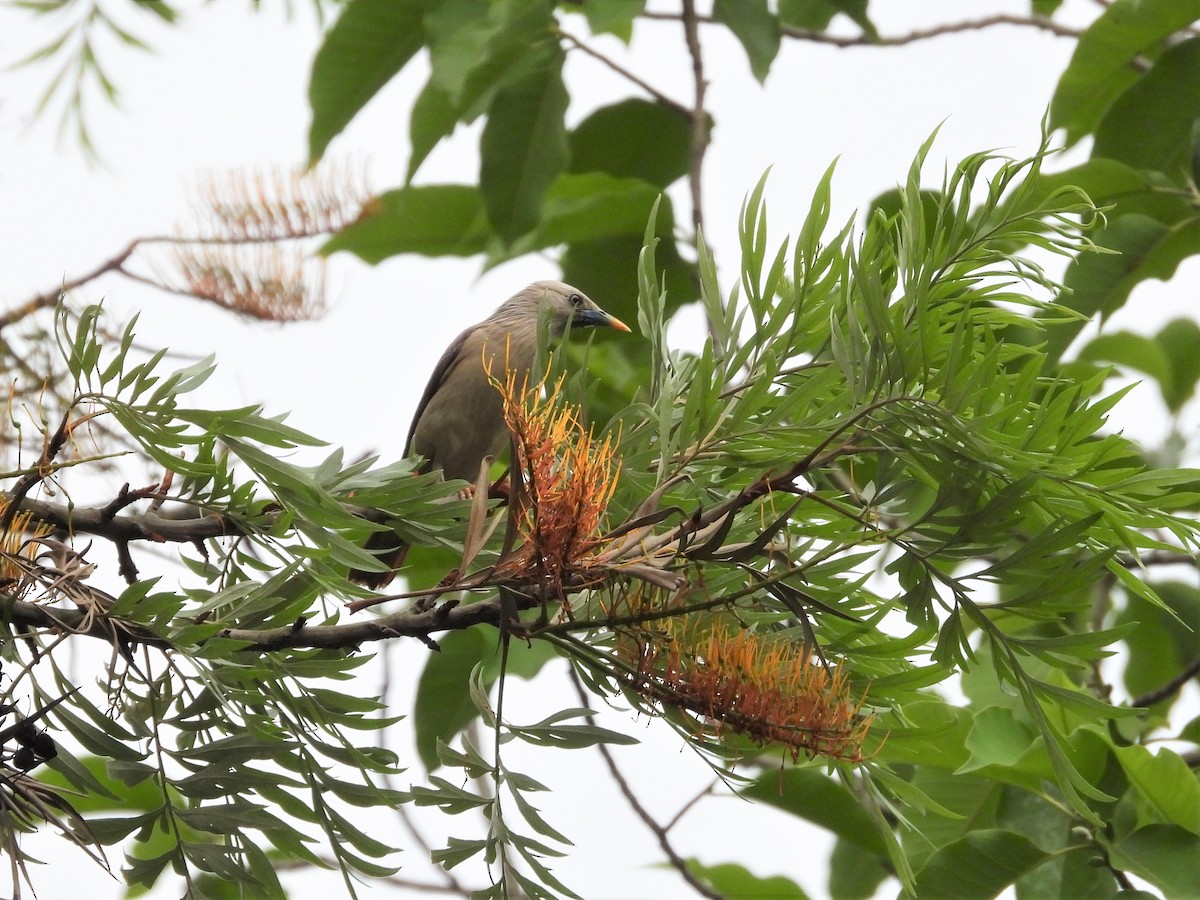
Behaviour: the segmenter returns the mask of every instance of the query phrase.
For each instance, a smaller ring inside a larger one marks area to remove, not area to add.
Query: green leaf
[[[353,253],[373,265],[396,254],[415,253],[427,256],[468,256],[484,252],[491,237],[478,188],[466,185],[431,185],[403,187],[383,194],[370,204],[364,215],[326,242],[320,250],[328,254],[343,250]]]
[[[628,43],[632,36],[633,23],[645,8],[645,0],[588,0],[581,5],[590,30],[594,34],[611,33]]]
[[[984,767],[993,765],[1007,768],[1015,766],[1035,743],[1035,733],[1023,723],[1016,720],[1011,709],[1000,707],[989,707],[976,712],[964,745],[971,755],[970,759],[955,771],[959,773],[971,772]]]
[[[935,852],[917,874],[914,895],[925,900],[944,898],[948,900],[990,900],[1019,877],[1047,859],[1048,855],[1023,835],[999,829],[983,829],[970,833]]]
[[[755,875],[743,866],[731,863],[712,865],[706,865],[690,858],[687,862],[688,870],[722,896],[733,898],[778,898],[784,900],[807,900],[808,895],[794,882],[783,876],[760,877]]]
[[[1200,252],[1200,220],[1192,220],[1171,228],[1145,215],[1122,215],[1114,220],[1096,237],[1096,244],[1117,253],[1082,253],[1069,266],[1063,281],[1070,292],[1059,301],[1062,305],[1090,319],[1095,316],[1106,318],[1122,306],[1137,283],[1152,278],[1168,280],[1183,260]],[[1056,360],[1085,325],[1084,319],[1052,325],[1047,330],[1047,354]]]
[[[1172,379],[1172,371],[1165,353],[1155,340],[1129,332],[1122,331],[1102,334],[1093,339],[1080,350],[1078,358],[1082,360],[1113,363],[1145,373],[1157,381],[1165,395],[1169,389]]]
[[[1092,156],[1119,160],[1135,168],[1162,172],[1176,178],[1191,170],[1193,124],[1200,112],[1200,39],[1192,38],[1171,48],[1158,59],[1150,71],[1121,95],[1111,106],[1096,130]]]
[[[445,91],[431,77],[414,101],[409,116],[409,134],[410,152],[406,178],[410,182],[420,166],[440,141],[454,132],[459,119],[458,111]]]
[[[779,16],[781,24],[798,29],[824,32],[837,14],[844,14],[861,28],[864,35],[873,39],[877,37],[877,32],[867,15],[868,0],[779,0]]]
[[[772,63],[779,51],[781,40],[779,21],[769,8],[767,0],[715,0],[713,7],[713,19],[727,25],[742,45],[749,59],[751,70],[760,83],[765,81]]]
[[[431,84],[437,85],[445,95],[451,109],[462,110],[465,88],[472,73],[486,58],[490,43],[504,26],[503,14],[514,7],[512,3],[493,3],[488,0],[442,0],[429,7],[425,20],[425,27],[430,46]],[[494,9],[499,15],[489,15]]]
[[[617,103],[599,108],[586,117],[569,135],[570,162],[569,171],[573,173],[602,172],[621,178],[635,178],[664,188],[688,172],[691,152],[691,119],[679,108],[638,98],[628,98]]]
[[[1137,806],[1144,812],[1139,817],[1139,823],[1177,825],[1195,834],[1200,834],[1200,785],[1195,774],[1177,754],[1168,748],[1162,748],[1156,753],[1152,753],[1144,746],[1130,745],[1113,748],[1112,752],[1117,758],[1137,793]]]
[[[838,838],[835,844],[830,859],[829,893],[832,900],[868,900],[876,895],[880,885],[892,874],[886,863],[886,857],[864,855],[859,845]]]
[[[625,235],[640,235],[651,208],[659,196],[659,190],[646,182],[629,178],[617,178],[601,173],[560,175],[546,194],[539,222],[534,230],[517,240],[506,253],[493,258],[492,262],[554,246],[598,240]]]
[[[407,64],[424,43],[423,21],[428,3],[424,0],[350,0],[327,34],[314,59],[309,91],[309,100],[313,115],[309,136],[309,156],[312,161],[320,159],[329,144],[380,89]]]
[[[480,187],[489,220],[504,241],[510,243],[537,225],[544,195],[566,165],[568,154],[564,117],[569,97],[562,79],[563,54],[558,46],[554,46],[525,77],[500,89],[492,100],[480,144],[481,156]]]
[[[768,804],[811,822],[854,844],[861,849],[879,856],[886,856],[886,848],[872,818],[863,808],[859,801],[845,786],[816,769],[789,768],[780,772],[772,771],[758,777],[740,793],[745,796]]]
[[[637,269],[628,262],[638,259],[643,247],[642,234],[572,242],[562,258],[563,279],[582,287],[606,309],[623,320],[630,323],[636,320],[635,300],[638,294]],[[681,257],[676,241],[674,212],[668,196],[663,195],[659,202],[656,230],[659,240],[655,262],[658,273],[663,279],[667,292],[667,312],[672,313],[685,303],[697,298],[695,266]],[[645,345],[622,342],[621,351],[626,360],[646,351]]]
[[[1109,848],[1109,857],[1113,866],[1139,876],[1161,889],[1168,897],[1200,897],[1200,866],[1195,865],[1200,856],[1200,838],[1194,833],[1174,825],[1152,824],[1138,829],[1122,839],[1113,842]]]
[[[1200,380],[1200,353],[1196,352],[1200,344],[1200,326],[1193,319],[1175,319],[1163,327],[1155,337],[1156,342],[1167,361],[1167,366],[1171,376],[1169,384],[1161,382],[1165,401],[1170,411],[1177,413],[1195,393],[1197,384]]]
[[[1062,4],[1062,0],[1031,0],[1031,12],[1036,15],[1043,16],[1048,18],[1054,14]]]
[[[1052,128],[1065,128],[1067,144],[1071,145],[1094,130],[1113,101],[1139,79],[1139,73],[1133,63],[1137,57],[1144,55],[1156,56],[1155,50],[1164,39],[1200,18],[1200,0],[1114,0],[1081,36],[1066,70],[1060,79],[1051,104],[1050,124]]]
[[[836,5],[830,0],[780,0],[778,7],[779,18],[782,25],[804,30],[815,31],[824,31],[839,11]]]
[[[540,0],[451,0],[431,5],[424,21],[430,49],[430,76],[426,86],[416,100],[410,118],[411,151],[407,176],[409,181],[437,143],[453,132],[457,122],[470,122],[484,111],[497,90],[522,78],[537,61],[536,47],[556,40],[551,6]]]
[[[476,717],[477,712],[468,692],[468,683],[471,671],[494,647],[494,642],[489,642],[483,633],[475,628],[446,634],[438,643],[442,651],[430,655],[418,680],[413,715],[415,738],[418,754],[427,771],[433,771],[440,766],[437,748],[439,740],[448,742]]]

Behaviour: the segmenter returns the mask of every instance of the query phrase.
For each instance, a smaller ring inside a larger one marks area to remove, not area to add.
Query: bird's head
[[[626,332],[631,330],[622,321],[604,311],[582,291],[568,284],[557,281],[539,281],[530,285],[506,302],[497,312],[497,317],[538,321],[543,316],[547,317],[551,334],[558,337],[565,333],[569,325],[572,329],[593,326],[603,326]]]

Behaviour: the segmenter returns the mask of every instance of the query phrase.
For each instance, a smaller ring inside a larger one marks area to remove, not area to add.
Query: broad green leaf
[[[556,39],[550,5],[540,0],[452,0],[431,5],[424,21],[430,48],[430,78],[413,105],[410,121],[411,152],[407,176],[409,181],[438,142],[453,133],[458,122],[471,122],[485,111],[496,91],[523,78],[538,59],[535,48]]]
[[[957,769],[958,773],[970,772],[987,766],[1014,767],[1035,744],[1036,736],[1028,726],[1016,720],[1011,709],[1000,707],[988,707],[976,713],[964,744],[970,753],[970,759]]]
[[[936,768],[920,768],[913,772],[911,782],[905,782],[914,794],[924,799],[922,803],[904,805],[905,822],[913,831],[904,830],[901,835],[909,863],[916,869],[923,867],[935,851],[956,841],[973,830],[996,827],[1005,788],[995,781],[976,775],[962,775]],[[888,783],[888,789],[903,801],[904,793],[894,791],[894,784]]]
[[[1183,260],[1200,252],[1200,220],[1192,220],[1171,228],[1144,215],[1124,215],[1113,220],[1096,238],[1096,244],[1117,253],[1083,253],[1069,265],[1064,282],[1069,291],[1059,302],[1089,319],[1096,316],[1106,318],[1125,303],[1134,287],[1141,281],[1153,278],[1165,280],[1170,278]],[[1084,320],[1052,325],[1047,332],[1047,352],[1051,359],[1057,359],[1083,327]]]
[[[866,851],[881,856],[886,856],[886,849],[873,820],[864,810],[858,799],[842,784],[817,769],[790,768],[780,771],[770,771],[760,776],[740,792],[745,796],[768,804],[814,823]]]
[[[459,114],[445,90],[431,78],[415,99],[409,114],[409,134],[410,152],[406,178],[410,182],[421,165],[439,142],[454,132],[459,120]]]
[[[374,264],[392,256],[404,253],[416,253],[427,256],[467,256],[484,252],[491,237],[478,188],[466,185],[430,185],[403,187],[383,194],[370,204],[363,216],[322,245],[321,252],[327,254],[343,250],[354,253],[365,261]]]
[[[1079,40],[1072,58],[1058,84],[1051,105],[1050,124],[1052,128],[1066,128],[1066,142],[1070,145],[1094,130],[1113,101],[1140,77],[1133,60],[1142,55],[1157,56],[1156,50],[1164,39],[1200,19],[1200,0],[1114,0],[1087,29]]]
[[[1039,847],[1051,854],[1050,858],[1018,879],[1015,884],[1017,897],[1021,900],[1060,900],[1064,898],[1109,896],[1118,887],[1111,871],[1095,865],[1096,849],[1081,843],[1075,829],[1076,821],[1069,813],[1039,794],[1016,788],[1003,788],[997,825],[1009,831],[1023,834]]]
[[[1062,4],[1062,0],[1031,0],[1031,11],[1036,15],[1048,17],[1052,16]]]
[[[868,900],[876,895],[880,885],[892,874],[886,863],[886,857],[866,856],[858,845],[839,838],[835,844],[830,858],[829,893],[832,900]]]
[[[568,154],[564,116],[569,98],[562,77],[563,54],[556,44],[526,76],[498,91],[491,103],[480,146],[481,156],[480,187],[489,220],[502,239],[509,244],[538,224],[544,194],[565,167]]]
[[[595,172],[584,174],[563,174],[558,177],[545,196],[540,221],[534,230],[518,239],[505,254],[493,258],[493,262],[548,247],[640,234],[650,210],[659,195],[659,190],[643,181],[631,178],[617,178]]]
[[[1119,160],[1135,168],[1163,172],[1174,179],[1191,170],[1193,124],[1200,113],[1200,39],[1192,38],[1171,48],[1160,57],[1149,72],[1115,100],[1096,129],[1092,156]]]
[[[1140,811],[1139,824],[1164,824],[1177,825],[1195,834],[1200,834],[1200,785],[1195,774],[1175,752],[1165,747],[1154,753],[1140,744],[1112,748],[1113,752],[1137,793],[1135,801]]]
[[[602,172],[618,177],[639,179],[664,188],[688,172],[691,148],[691,121],[681,110],[662,104],[638,98],[628,98],[617,103],[597,109],[582,121],[569,135],[570,160],[569,171],[573,173]]]
[[[714,0],[713,11],[714,19],[727,25],[743,47],[749,59],[751,71],[760,83],[764,81],[779,50],[781,41],[779,21],[771,11],[766,0]]]
[[[1169,385],[1163,383],[1163,394],[1168,407],[1173,412],[1177,412],[1194,396],[1197,384],[1200,380],[1200,336],[1200,326],[1192,319],[1181,318],[1171,321],[1157,333],[1155,340],[1166,360],[1171,377]]]
[[[468,691],[468,683],[472,670],[484,658],[495,651],[494,641],[489,641],[483,632],[476,628],[447,633],[439,642],[440,652],[430,655],[418,680],[413,710],[413,719],[418,755],[428,771],[433,771],[441,765],[436,748],[439,740],[448,742],[476,717],[477,711]]]
[[[632,36],[633,23],[645,8],[645,0],[589,0],[582,4],[582,10],[587,19],[589,27],[593,34],[612,33],[628,44]]]
[[[1131,873],[1152,883],[1170,897],[1187,898],[1200,896],[1200,866],[1195,865],[1200,856],[1200,838],[1194,833],[1175,825],[1153,824],[1143,827],[1112,843],[1109,848],[1110,861],[1114,867]]]
[[[569,245],[562,259],[563,279],[583,288],[606,309],[630,324],[636,320],[636,298],[638,294],[637,268],[629,260],[637,260],[642,250],[642,236],[638,234],[574,242]],[[668,197],[664,195],[659,202],[656,231],[660,240],[656,252],[656,267],[666,286],[668,312],[672,313],[685,303],[697,299],[695,265],[681,258],[675,238],[675,217]],[[634,346],[626,342],[621,351],[631,356],[643,353],[645,348],[641,343]]]
[[[1186,592],[1196,596],[1195,587],[1168,583],[1156,586],[1172,611],[1162,610],[1139,598],[1130,598],[1128,606],[1118,613],[1117,624],[1137,623],[1137,627],[1126,639],[1130,662],[1123,668],[1122,679],[1126,689],[1134,698],[1156,690],[1176,677],[1184,665],[1200,650],[1194,622],[1179,607],[1174,595]],[[1170,613],[1175,612],[1183,621],[1183,625]],[[1168,704],[1175,700],[1173,696],[1166,699]]]
[[[1171,389],[1172,371],[1166,355],[1155,340],[1128,331],[1101,333],[1081,348],[1078,356],[1079,360],[1114,363],[1149,375],[1157,381],[1164,395]]]
[[[470,75],[486,57],[490,43],[504,26],[504,14],[515,4],[501,2],[493,3],[488,0],[441,0],[428,8],[424,24],[428,36],[431,74],[429,82],[438,86],[445,95],[451,108],[457,110],[462,109],[463,95]],[[493,10],[498,14],[489,15]]]
[[[741,865],[730,863],[711,865],[703,864],[691,858],[687,863],[688,870],[722,896],[733,898],[769,898],[781,900],[807,900],[807,894],[794,882],[783,876],[762,877],[755,875]]]
[[[868,0],[779,0],[779,17],[782,24],[789,27],[805,30],[822,31],[826,29],[837,14],[843,14],[860,27],[864,35],[871,38],[877,37],[876,29],[867,16]]]
[[[779,0],[778,9],[779,18],[782,25],[810,31],[824,31],[839,11],[836,5],[830,0]]]
[[[423,20],[428,4],[425,0],[351,0],[328,32],[314,59],[308,95],[313,116],[309,134],[309,156],[312,161],[320,159],[329,144],[380,89],[405,66],[424,43]]]
[[[1038,174],[1035,185],[1039,195],[1048,199],[1051,194],[1071,188],[1077,188],[1087,195],[1097,207],[1104,207],[1119,201],[1123,210],[1131,195],[1147,193],[1151,190],[1151,183],[1147,176],[1119,160],[1100,158],[1093,158],[1074,167],[1059,172]]]
[[[915,895],[923,900],[942,898],[949,900],[990,900],[1019,877],[1044,861],[1049,856],[1023,835],[998,829],[984,829],[969,833],[959,840],[938,850],[917,873]]]

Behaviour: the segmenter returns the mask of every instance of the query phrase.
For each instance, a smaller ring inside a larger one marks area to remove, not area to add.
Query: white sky
[[[168,232],[188,221],[187,187],[203,171],[294,166],[305,161],[308,69],[320,37],[306,0],[293,0],[297,15],[285,23],[283,0],[266,0],[257,15],[247,2],[189,3],[182,23],[169,30],[143,16],[130,21],[156,52],[103,47],[106,64],[123,95],[120,111],[89,103],[89,121],[107,168],[90,167],[73,144],[56,142],[51,117],[25,127],[48,69],[0,70],[0,309],[6,309],[106,260],[135,236]],[[786,42],[764,90],[750,76],[743,51],[722,29],[704,30],[716,130],[706,169],[706,219],[726,287],[735,278],[737,208],[765,169],[772,168],[767,194],[773,232],[780,238],[800,225],[813,185],[836,156],[833,222],[903,180],[918,145],[942,122],[930,176],[969,153],[995,148],[1020,156],[1036,149],[1042,115],[1074,42],[1031,29],[1000,28],[887,49],[846,49]],[[116,321],[140,309],[139,342],[197,356],[217,351],[221,367],[197,402],[213,405],[263,403],[270,414],[291,410],[290,423],[357,454],[371,450],[397,457],[425,376],[451,337],[531,280],[558,275],[551,261],[524,258],[480,276],[480,261],[396,257],[372,269],[340,255],[330,268],[331,307],[321,321],[285,326],[246,323],[203,303],[164,295],[119,278],[105,278],[75,293],[77,304],[104,298]],[[626,810],[592,752],[545,752],[530,757],[530,771],[556,787],[544,806],[548,819],[576,840],[577,849],[554,870],[585,897],[685,897],[690,893],[673,874],[645,867],[660,860],[652,838]],[[727,799],[703,803],[677,830],[677,849],[710,862],[739,861],[762,875],[785,874],[822,897],[827,836],[792,819]],[[375,189],[399,185],[407,164],[403,124],[425,73],[417,65],[379,94],[329,150],[329,157],[367,160]],[[617,720],[647,740],[643,747],[617,754],[628,776],[665,820],[707,782],[707,770],[666,730]],[[690,72],[675,25],[639,29],[628,65],[678,100],[690,101]],[[1028,0],[929,0],[907,3],[871,4],[884,35],[995,12],[1026,13]],[[594,61],[571,53],[568,66],[572,123],[600,105],[639,93]],[[425,163],[422,183],[474,180],[477,130],[467,129]],[[1137,314],[1123,316],[1122,326],[1149,333],[1188,306],[1180,288],[1151,284],[1136,293]],[[0,66],[42,45],[46,35],[22,12],[0,6]],[[1165,431],[1156,389],[1139,387],[1113,421],[1157,441]],[[559,704],[561,668],[508,694],[508,701],[539,718]],[[79,896],[82,856],[60,883],[37,875],[42,899]],[[323,897],[337,879],[308,875],[291,883],[296,898]],[[121,895],[119,887],[100,877],[88,891],[95,900]],[[1090,21],[1095,3],[1067,0],[1066,13]],[[415,662],[423,651],[414,643],[396,654]],[[411,853],[409,877],[427,877]],[[363,890],[363,896],[392,896],[383,890]],[[619,51],[610,38],[594,46]]]

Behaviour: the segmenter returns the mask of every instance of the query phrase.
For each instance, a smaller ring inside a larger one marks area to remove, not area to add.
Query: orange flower
[[[525,381],[518,387],[514,373],[510,373],[503,384],[489,374],[489,378],[504,398],[504,418],[515,439],[517,458],[514,463],[512,502],[523,505],[515,513],[523,544],[505,564],[507,568],[533,569],[545,580],[561,586],[573,571],[586,567],[586,557],[595,547],[603,515],[615,488],[619,468],[611,435],[599,443],[581,424],[576,410],[560,400],[563,379],[543,396],[541,383],[530,387]],[[517,475],[524,485],[524,490],[516,490]]]
[[[761,745],[781,743],[796,761],[802,753],[861,762],[861,747],[871,723],[871,716],[860,717],[861,701],[852,700],[843,670],[823,665],[797,644],[744,629],[733,631],[722,624],[699,636],[696,628],[672,619],[664,631],[631,639],[627,634],[618,645],[618,652],[637,657],[638,675],[631,687],[652,702],[690,713],[698,730],[720,735],[727,728]]]

